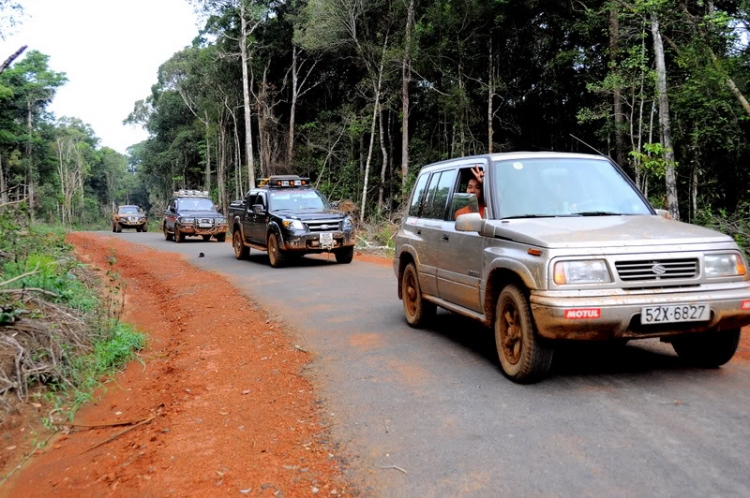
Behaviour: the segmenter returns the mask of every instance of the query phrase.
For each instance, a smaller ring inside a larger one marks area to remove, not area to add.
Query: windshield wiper
[[[523,214],[525,215],[520,215],[504,217],[500,218],[502,220],[512,219],[533,218],[541,218],[558,217],[561,215],[544,214],[546,215],[534,214]]]
[[[573,216],[618,216],[625,215],[622,213],[604,211],[585,211],[581,212],[570,213]]]

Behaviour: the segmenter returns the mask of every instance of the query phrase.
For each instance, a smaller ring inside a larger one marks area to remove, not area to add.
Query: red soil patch
[[[750,360],[750,326],[742,329],[742,333],[738,350],[733,359],[739,358],[745,360]]]
[[[393,266],[393,258],[391,257],[380,256],[363,254],[360,250],[355,253],[355,259],[362,261],[378,264],[391,267]]]
[[[0,489],[4,496],[187,496],[246,495],[251,496],[348,495],[339,462],[317,405],[312,383],[301,374],[311,356],[295,348],[292,339],[220,276],[197,269],[173,254],[160,252],[94,234],[78,233],[68,236],[82,260],[89,261],[102,272],[110,269],[105,259],[113,245],[117,250],[115,268],[126,282],[126,320],[149,334],[150,346],[141,356],[144,363],[134,362],[107,387],[103,397],[78,412],[75,423],[92,424],[131,420],[153,419],[95,448],[125,428],[78,429],[51,441],[46,450]]]

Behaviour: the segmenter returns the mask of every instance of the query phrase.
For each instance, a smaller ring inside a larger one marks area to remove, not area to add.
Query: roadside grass
[[[10,412],[14,403],[27,401],[31,398],[47,401],[52,407],[43,421],[50,428],[62,418],[72,419],[75,413],[111,375],[136,356],[138,351],[145,346],[146,338],[129,324],[120,321],[124,306],[122,281],[116,271],[116,253],[106,257],[110,266],[103,280],[74,257],[72,245],[64,241],[68,230],[58,225],[30,224],[23,206],[19,209],[0,211],[0,353],[15,360],[0,367],[0,407]]]

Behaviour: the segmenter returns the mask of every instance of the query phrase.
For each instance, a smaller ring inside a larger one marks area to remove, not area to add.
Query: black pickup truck
[[[289,257],[328,251],[333,252],[338,263],[348,264],[352,261],[355,239],[352,219],[332,209],[325,197],[310,185],[309,179],[293,175],[272,176],[261,182],[259,187],[248,191],[245,199],[232,202],[229,208],[229,221],[233,235],[233,246],[237,259],[247,259],[251,248],[268,252],[271,265],[275,267],[282,266]]]

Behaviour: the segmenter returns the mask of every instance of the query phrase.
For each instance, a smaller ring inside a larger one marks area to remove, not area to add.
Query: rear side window
[[[422,174],[419,178],[415,187],[411,203],[409,210],[409,216],[419,216],[419,210],[421,201],[424,193],[428,178],[429,178],[429,174]]]
[[[423,218],[444,219],[446,206],[452,188],[455,183],[457,172],[456,170],[448,170],[441,173],[433,175],[423,209]]]

